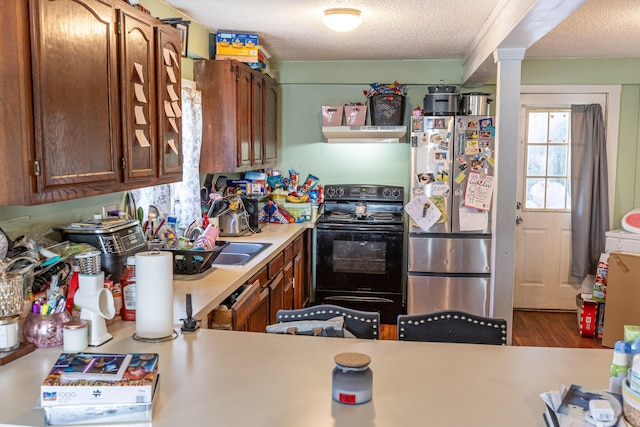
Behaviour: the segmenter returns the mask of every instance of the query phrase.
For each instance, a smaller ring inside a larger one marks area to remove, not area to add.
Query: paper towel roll
[[[171,336],[173,332],[173,255],[169,252],[155,251],[136,253],[136,335],[141,338],[154,339]]]

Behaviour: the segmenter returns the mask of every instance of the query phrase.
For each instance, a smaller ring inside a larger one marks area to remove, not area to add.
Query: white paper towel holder
[[[159,337],[155,336],[141,336],[136,327],[136,331],[133,335],[132,338],[137,341],[148,343],[156,343],[174,340],[179,336],[175,329],[171,328],[171,331],[168,335]],[[148,252],[136,254],[136,265],[137,267],[139,263],[138,257],[140,256],[144,257],[140,259],[148,259],[147,256],[167,255],[167,253],[154,248]],[[137,298],[140,298],[142,291],[140,288],[145,278],[143,276],[142,271],[138,271],[136,267],[137,284]],[[161,266],[166,267],[172,270],[174,266],[171,264]],[[139,311],[140,307],[137,307],[137,311]],[[137,318],[136,321],[141,320]],[[168,304],[171,304],[170,300]]]
[[[156,343],[174,340],[178,337],[178,332],[174,329],[172,332],[172,334],[164,337],[154,338],[147,338],[139,336],[135,333],[132,336],[134,340],[147,343]]]

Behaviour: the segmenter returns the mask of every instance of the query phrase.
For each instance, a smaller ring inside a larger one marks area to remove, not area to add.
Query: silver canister
[[[459,115],[481,115],[483,116],[490,115],[490,103],[494,100],[490,99],[491,95],[487,93],[472,92],[470,93],[460,94],[460,102]]]

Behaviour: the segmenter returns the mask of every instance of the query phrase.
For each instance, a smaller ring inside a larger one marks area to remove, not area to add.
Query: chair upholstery
[[[399,315],[397,319],[397,337],[399,341],[416,341],[439,342],[506,345],[507,339],[507,322],[503,319],[488,318],[459,311],[448,310],[429,314],[409,315]]]
[[[345,328],[357,338],[370,339],[378,339],[379,335],[380,314],[377,312],[369,312],[345,308],[334,305],[325,304],[292,310],[286,310],[282,309],[278,310],[276,317],[278,323],[305,320],[326,320],[338,316],[343,316]]]

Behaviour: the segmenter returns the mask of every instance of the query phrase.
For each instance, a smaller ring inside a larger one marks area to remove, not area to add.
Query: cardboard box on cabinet
[[[216,32],[216,55],[250,56],[255,56],[257,60],[259,39],[257,34],[238,33],[220,32]]]
[[[604,327],[602,341],[602,346],[613,348],[616,341],[624,339],[624,325],[640,325],[640,284],[640,254],[621,252],[611,252],[609,258],[609,271],[606,298],[606,308],[604,316]]]

